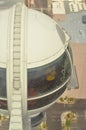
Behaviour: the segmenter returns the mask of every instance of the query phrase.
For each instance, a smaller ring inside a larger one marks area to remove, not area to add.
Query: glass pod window
[[[69,58],[66,52],[65,52],[61,55],[63,56],[61,56],[54,61],[50,63],[43,66],[38,67],[30,69],[28,69],[27,76],[28,92],[28,97],[30,97],[39,96],[47,93],[54,90],[55,89],[56,89],[62,85],[62,84],[66,82],[66,80],[70,77],[71,73],[71,67]]]
[[[50,104],[56,100],[65,90],[66,89],[66,85],[64,86],[57,91],[49,95],[42,98],[40,98],[32,100],[28,100],[27,104],[28,102],[28,110],[32,110],[40,108]]]
[[[0,100],[0,109],[8,110],[7,109],[7,100],[1,99]]]
[[[4,68],[0,68],[0,109],[7,109],[7,99],[5,98],[7,98],[6,85],[6,69]]]
[[[7,97],[6,90],[6,69],[2,68],[0,68],[0,97],[5,98]]]

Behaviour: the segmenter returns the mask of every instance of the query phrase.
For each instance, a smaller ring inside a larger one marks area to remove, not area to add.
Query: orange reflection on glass
[[[51,81],[55,79],[56,75],[56,68],[54,66],[51,70],[51,68],[47,70],[47,74],[46,77],[47,81]]]

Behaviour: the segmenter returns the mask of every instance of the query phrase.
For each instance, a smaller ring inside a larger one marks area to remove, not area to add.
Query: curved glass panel
[[[61,26],[56,25],[56,28],[57,32],[59,35],[63,43],[65,43],[65,35],[61,28],[59,27]]]
[[[4,109],[7,110],[7,100],[1,100],[0,98],[0,109]]]
[[[40,108],[45,106],[51,103],[57,99],[65,90],[66,89],[66,85],[59,90],[50,95],[46,96],[42,98],[31,100],[28,101],[28,110],[31,110]]]
[[[32,117],[31,118],[31,126],[34,127],[39,126],[37,125],[41,124],[42,120],[43,121],[45,114],[44,116],[44,112],[40,112],[42,113],[39,113],[39,115]]]
[[[69,77],[71,74],[71,67],[70,63],[69,58],[66,52],[63,53],[61,57],[50,63],[40,67],[29,69],[28,68],[27,80],[28,84],[27,82],[28,86],[28,97],[32,97],[42,95],[51,91],[55,89],[60,87]]]
[[[73,62],[73,58],[72,51],[70,44],[69,43],[67,48],[70,54],[72,62]]]
[[[0,68],[0,97],[2,98],[6,98],[7,97],[6,88],[6,69],[4,68]]]

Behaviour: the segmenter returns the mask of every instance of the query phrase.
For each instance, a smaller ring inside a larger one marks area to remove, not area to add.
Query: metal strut
[[[11,110],[10,121],[10,125],[9,130],[23,130],[22,123],[22,113],[21,98],[21,62],[20,64],[21,60],[21,15],[22,7],[20,2],[19,4],[17,4],[15,8],[14,21],[14,26],[13,31],[14,29],[13,36],[13,85],[11,99]]]

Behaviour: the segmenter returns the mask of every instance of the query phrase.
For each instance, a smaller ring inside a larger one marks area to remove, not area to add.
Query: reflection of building
[[[64,3],[63,1],[53,1],[52,3],[52,7],[53,19],[56,20],[60,21],[61,19],[61,21],[65,19],[66,15],[64,14],[66,14],[65,10]]]
[[[9,130],[23,130],[23,125],[24,124],[26,128],[24,128],[24,130],[25,130],[29,129],[30,125],[34,126],[34,119],[36,124],[40,121],[37,120],[39,116],[44,117],[40,113],[47,109],[49,107],[53,104],[54,104],[57,99],[65,90],[67,86],[67,83],[70,81],[72,68],[72,55],[70,46],[69,41],[70,43],[70,39],[68,35],[65,31],[66,30],[61,30],[57,23],[55,22],[49,17],[38,11],[33,10],[29,9],[24,5],[23,4],[19,3],[9,8],[1,10],[0,15],[1,20],[0,21],[0,33],[1,39],[0,50],[1,48],[0,55],[0,82],[2,82],[0,89],[4,89],[0,96],[0,111],[9,115],[10,115],[10,125]],[[28,118],[29,118],[31,122],[29,122]],[[32,123],[28,125],[29,124],[27,122]]]
[[[79,1],[81,0],[77,1],[79,0],[61,0],[63,1],[59,0],[53,0],[55,1],[52,0],[52,10],[53,18],[58,21],[58,20],[62,20],[61,21],[65,19],[66,18],[66,14],[68,14],[72,12],[78,12],[82,10],[86,10],[86,4],[84,0]]]
[[[28,3],[26,4],[30,9],[31,5],[31,0],[29,0],[25,3]]]
[[[35,5],[38,9],[43,8],[47,8],[47,3],[48,5],[47,0],[34,0]]]
[[[86,1],[84,0],[78,0],[80,1],[76,0],[65,0],[67,1],[63,0],[62,1],[60,0],[53,0],[55,1],[51,0],[25,0],[28,1],[28,7],[32,7],[45,13],[51,16],[53,16],[54,19],[56,20],[56,19],[60,20],[64,20],[65,18],[65,14],[67,14],[73,12],[77,12],[81,10],[86,10]]]
[[[29,7],[33,8],[42,12],[50,16],[52,16],[52,12],[51,7],[52,3],[51,2],[53,1],[49,0],[28,0],[26,3],[28,3],[28,8]],[[26,4],[26,5],[27,5],[27,4]]]

